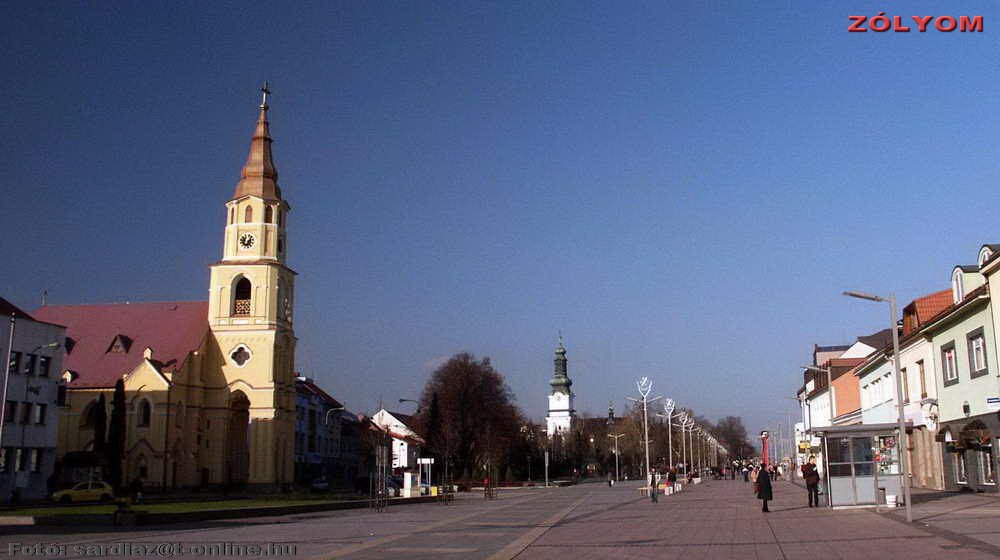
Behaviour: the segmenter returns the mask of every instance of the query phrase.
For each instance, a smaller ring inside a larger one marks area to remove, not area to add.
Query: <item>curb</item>
[[[144,525],[153,525],[177,523],[278,516],[341,510],[360,509],[369,507],[370,501],[368,499],[337,502],[254,508],[242,508],[170,513],[156,513],[132,512],[126,522],[118,524],[123,526]],[[4,520],[14,522],[1,525],[76,526],[115,526],[115,513],[92,515],[65,515],[8,517]],[[437,502],[439,498],[434,496],[422,496],[410,498],[394,498],[390,500],[390,506]]]

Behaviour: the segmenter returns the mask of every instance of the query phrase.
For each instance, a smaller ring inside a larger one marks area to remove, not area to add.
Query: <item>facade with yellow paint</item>
[[[61,407],[57,456],[91,449],[94,445],[99,397],[104,392],[108,419],[115,382],[123,378],[127,400],[126,444],[122,480],[142,479],[147,487],[179,488],[227,484],[267,488],[281,487],[293,482],[295,391],[294,358],[296,341],[292,320],[295,273],[286,265],[288,204],[282,199],[272,158],[266,95],[260,109],[247,161],[232,197],[225,205],[223,257],[211,267],[208,301],[46,306],[35,312],[39,319],[68,327],[63,377],[69,382],[65,407]]]

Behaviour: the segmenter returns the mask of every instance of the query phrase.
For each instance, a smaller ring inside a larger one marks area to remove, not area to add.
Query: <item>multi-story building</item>
[[[342,443],[344,408],[339,402],[318,386],[310,378],[299,376],[296,381],[295,469],[296,483],[306,485],[322,477],[332,484],[340,481],[338,465],[342,457],[343,447]]]
[[[389,411],[383,408],[370,419],[372,423],[379,428],[388,432],[392,439],[392,458],[391,467],[395,470],[417,470],[417,460],[420,456],[420,448],[424,445],[424,441],[412,428],[413,420],[410,415]]]
[[[1000,391],[996,350],[997,313],[991,303],[991,280],[999,282],[1000,259],[995,245],[984,245],[980,251],[977,264],[957,266],[952,270],[952,304],[919,330],[923,335],[931,337],[938,395],[937,404],[938,438],[945,446],[944,469],[945,486],[950,489],[966,488],[997,493],[997,472],[996,436],[1000,431],[1000,420],[997,415],[1000,405]]]
[[[59,398],[61,394],[60,375],[64,355],[65,327],[37,320],[4,299],[0,297],[0,317],[7,319],[0,346],[0,355],[9,358],[3,383],[2,422],[0,449],[0,496],[17,500],[39,500],[47,497],[49,480],[55,469]]]

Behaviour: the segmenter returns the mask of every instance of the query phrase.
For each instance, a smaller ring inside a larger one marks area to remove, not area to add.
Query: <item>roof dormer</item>
[[[132,343],[132,339],[127,336],[122,334],[118,334],[113,339],[105,353],[122,354],[126,354],[128,353]]]
[[[978,265],[958,265],[953,270],[951,279],[953,302],[956,304],[961,302],[967,294],[985,284],[985,280]]]
[[[977,263],[980,268],[991,258],[994,253],[994,249],[996,245],[987,244],[982,246],[977,259]]]

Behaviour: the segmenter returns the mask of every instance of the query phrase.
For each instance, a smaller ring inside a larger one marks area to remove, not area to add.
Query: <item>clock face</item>
[[[249,249],[254,245],[255,239],[254,235],[249,233],[245,233],[240,236],[239,241],[240,246],[244,249]]]

